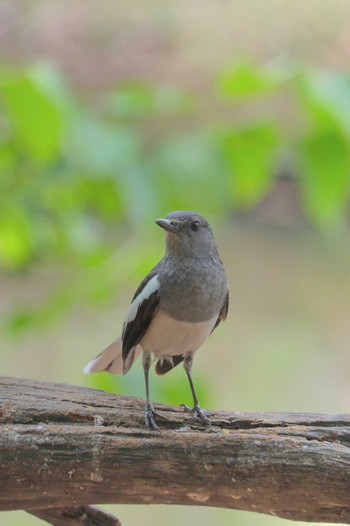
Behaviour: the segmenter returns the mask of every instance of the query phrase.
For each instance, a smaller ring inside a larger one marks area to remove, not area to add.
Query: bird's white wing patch
[[[139,294],[135,298],[130,305],[126,314],[124,325],[125,326],[136,318],[138,310],[141,304],[145,301],[155,292],[159,289],[159,285],[158,276],[156,275],[149,281]]]

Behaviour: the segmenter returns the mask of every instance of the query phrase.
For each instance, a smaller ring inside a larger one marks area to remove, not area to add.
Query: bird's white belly
[[[153,319],[145,335],[139,343],[143,350],[151,352],[157,357],[165,356],[180,355],[197,350],[210,334],[214,327],[218,316],[203,322],[191,323],[175,320],[165,313],[159,310]]]

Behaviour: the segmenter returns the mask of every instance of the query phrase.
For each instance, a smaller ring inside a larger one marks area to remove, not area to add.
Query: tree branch
[[[207,428],[179,409],[167,406],[156,406],[170,420],[159,421],[163,434],[147,430],[144,426],[144,401],[74,386],[34,382],[4,377],[0,381],[0,510],[26,509],[38,515],[48,508],[78,507],[92,503],[128,503],[133,504],[158,503],[214,506],[265,513],[295,520],[350,523],[350,415],[329,416],[316,414],[248,414],[221,412],[211,413],[212,426]]]

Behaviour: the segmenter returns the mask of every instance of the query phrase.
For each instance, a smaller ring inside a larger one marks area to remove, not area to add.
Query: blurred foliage
[[[44,325],[79,300],[104,301],[128,276],[140,277],[158,257],[151,252],[149,223],[155,217],[176,209],[194,209],[210,216],[227,217],[232,210],[249,210],[266,196],[286,165],[295,179],[303,209],[311,221],[325,232],[346,224],[350,176],[350,75],[328,71],[313,70],[286,64],[273,64],[263,67],[240,62],[219,74],[212,91],[200,97],[172,87],[153,87],[132,83],[121,86],[90,101],[76,98],[58,71],[48,64],[38,64],[26,69],[1,68],[0,74],[0,269],[11,272],[24,272],[34,264],[57,265],[65,269],[57,289],[44,304],[34,308],[17,310],[7,322],[7,330],[16,334],[29,327]],[[206,114],[214,104],[215,120]]]

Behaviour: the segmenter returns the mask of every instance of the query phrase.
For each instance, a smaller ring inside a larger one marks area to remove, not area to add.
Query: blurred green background
[[[349,211],[350,167],[350,6],[347,1],[251,0],[245,2],[105,1],[0,1],[0,360],[2,374],[90,386],[136,396],[144,396],[143,374],[139,362],[125,378],[82,374],[82,367],[119,334],[126,308],[139,281],[164,252],[164,238],[152,220],[174,210],[187,209],[201,213],[211,221],[230,281],[231,305],[229,317],[204,345],[195,362],[194,377],[203,407],[242,411],[280,411],[349,412],[350,387],[349,322],[350,262]],[[277,526],[286,522],[276,518],[224,510],[157,506],[109,506],[125,524],[146,523],[176,525],[187,523]],[[152,400],[177,404],[192,401],[181,366],[164,377],[151,377]],[[36,526],[41,522],[21,512],[1,513],[2,526]]]

